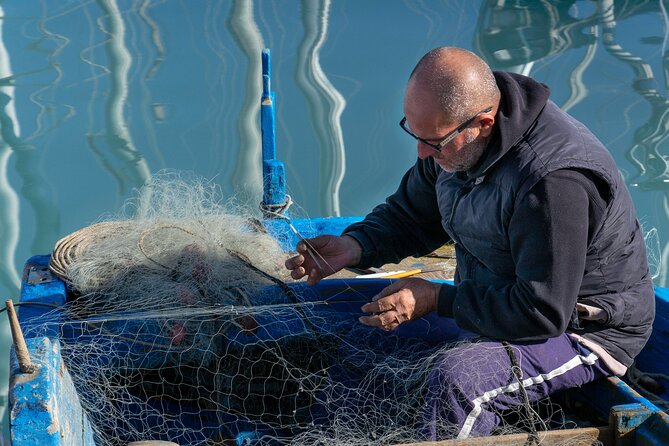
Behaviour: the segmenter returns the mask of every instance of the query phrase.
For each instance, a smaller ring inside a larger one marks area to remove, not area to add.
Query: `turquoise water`
[[[475,51],[494,67],[528,74],[551,86],[553,100],[592,129],[609,148],[625,178],[649,237],[656,283],[666,287],[669,250],[669,98],[669,16],[662,1],[561,1],[557,7],[538,1],[397,1],[393,0],[179,1],[105,1],[26,0],[0,4],[0,295],[16,297],[23,262],[33,254],[49,253],[57,239],[119,210],[126,199],[152,175],[163,169],[182,169],[212,180],[229,196],[256,203],[260,201],[260,135],[259,131],[260,53],[265,46],[272,49],[277,109],[278,156],[286,163],[288,187],[300,216],[362,215],[394,190],[402,174],[415,160],[415,143],[396,125],[401,117],[404,84],[417,59],[432,47],[451,44]],[[4,345],[0,353],[4,358],[9,345],[7,324],[0,324]]]

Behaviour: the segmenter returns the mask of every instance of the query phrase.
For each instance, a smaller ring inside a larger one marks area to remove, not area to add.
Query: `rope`
[[[56,309],[60,309],[64,308],[64,307],[54,304],[38,302],[18,302],[13,304],[15,306],[41,306]],[[8,310],[6,306],[2,308],[0,308],[0,314]]]
[[[232,256],[247,266],[248,268],[266,278],[279,286],[284,294],[288,296],[295,307],[296,310],[300,315],[303,321],[311,330],[312,334],[319,344],[321,344],[321,337],[318,329],[311,321],[301,308],[299,304],[301,303],[299,298],[287,284],[279,279],[261,270],[252,264],[249,259],[242,255],[242,254],[228,249],[227,252]]]
[[[510,359],[512,365],[511,370],[519,385],[519,391],[521,395],[526,413],[530,423],[530,431],[524,446],[530,446],[533,444],[540,445],[541,441],[536,430],[536,421],[534,416],[534,412],[532,408],[525,388],[522,382],[522,371],[517,361],[511,345],[508,342],[504,341],[502,343]]]
[[[286,194],[286,201],[281,204],[268,204],[264,202],[260,202],[259,208],[262,213],[264,218],[285,218],[283,215],[293,203],[292,199],[290,195]]]
[[[69,284],[69,279],[67,275],[67,269],[88,246],[94,241],[114,236],[119,233],[122,233],[128,226],[131,223],[127,221],[118,221],[114,222],[102,222],[78,230],[60,239],[55,245],[49,261],[49,269],[58,277]]]
[[[142,232],[137,242],[137,246],[140,251],[146,258],[148,260],[156,265],[165,269],[169,271],[173,271],[173,268],[165,265],[152,258],[150,254],[146,250],[144,245],[144,241],[148,234],[155,232],[162,229],[176,229],[182,231],[187,234],[192,236],[195,238],[199,238],[196,234],[184,228],[174,225],[163,225],[158,227],[148,229]]]
[[[639,393],[651,402],[665,411],[669,408],[669,403],[659,395],[665,391],[664,386],[656,380],[659,380],[669,382],[669,376],[661,373],[649,373],[640,371],[634,363],[632,366],[628,368],[625,378]],[[650,389],[648,381],[653,380],[652,384],[654,384],[656,388]]]

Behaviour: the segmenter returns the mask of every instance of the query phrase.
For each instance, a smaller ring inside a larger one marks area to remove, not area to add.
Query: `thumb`
[[[321,274],[318,270],[317,268],[313,268],[308,275],[307,283],[311,286],[315,285],[322,279],[322,275]]]
[[[403,288],[403,281],[399,280],[392,283],[388,286],[383,289],[377,294],[372,298],[372,301],[376,301],[382,298],[397,292]]]
[[[331,241],[332,237],[333,236],[327,235],[322,235],[309,239],[305,240],[314,248],[317,249],[321,248],[325,246]]]
[[[316,250],[328,243],[322,239],[327,236],[318,236],[316,237],[307,239],[303,239],[297,244],[296,248],[298,252],[303,253],[307,253],[309,248]]]

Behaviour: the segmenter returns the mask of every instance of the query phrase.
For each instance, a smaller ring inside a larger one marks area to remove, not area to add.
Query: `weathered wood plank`
[[[11,376],[9,388],[10,410],[9,418],[13,445],[29,445],[52,446],[75,445],[87,446],[94,445],[91,428],[85,415],[70,376],[62,360],[60,352],[60,344],[46,337],[38,337],[25,340],[35,366],[33,373],[20,373],[17,357],[13,351],[10,364]]]
[[[612,445],[612,436],[610,427],[591,427],[589,428],[569,429],[540,432],[539,436],[542,446],[589,446],[602,444],[605,446]],[[507,435],[480,437],[457,440],[445,440],[433,442],[426,442],[406,444],[400,446],[478,446],[491,445],[512,446],[517,445],[522,446],[526,444],[528,438],[528,434],[513,434]]]

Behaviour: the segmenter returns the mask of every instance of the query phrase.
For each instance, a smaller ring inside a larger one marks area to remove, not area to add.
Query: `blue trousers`
[[[520,388],[521,384],[530,402],[539,401],[558,391],[579,386],[610,374],[597,355],[589,351],[566,333],[557,337],[541,341],[509,344],[519,367],[520,379],[512,373],[512,362],[506,347],[500,341],[486,340],[469,343],[444,351],[436,358],[429,379],[422,422],[427,440],[490,435],[500,423],[500,412],[514,410],[523,404],[524,398]],[[434,327],[441,326],[442,335],[448,330],[443,325],[452,325],[454,338],[467,338],[467,332],[462,332],[451,322],[434,320]]]

